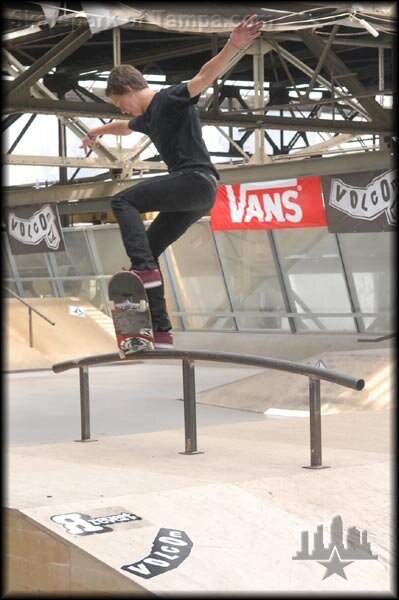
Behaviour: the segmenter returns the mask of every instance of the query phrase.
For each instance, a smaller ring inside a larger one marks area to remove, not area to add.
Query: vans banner
[[[325,206],[329,231],[334,233],[391,231],[396,229],[397,219],[397,189],[398,185],[396,169],[382,170],[322,177],[322,183]]]
[[[320,177],[300,177],[296,179],[291,179],[252,183],[223,185],[219,185],[214,207],[211,212],[211,226],[213,230],[242,229],[269,229],[326,226],[326,218],[322,198]]]
[[[12,253],[13,255],[46,252],[64,251],[65,247],[60,220],[56,203],[48,203],[38,208],[38,204],[32,205],[17,206],[10,208],[6,208],[6,220],[8,237]]]

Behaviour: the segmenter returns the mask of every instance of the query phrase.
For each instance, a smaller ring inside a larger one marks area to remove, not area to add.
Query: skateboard
[[[111,279],[108,286],[109,302],[116,334],[120,357],[125,358],[127,354],[131,354],[145,349],[154,350],[154,345],[153,330],[147,294],[140,278],[132,272],[126,271],[122,271],[115,274]]]

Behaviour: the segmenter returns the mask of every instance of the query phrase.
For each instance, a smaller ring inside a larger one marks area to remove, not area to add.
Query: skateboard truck
[[[109,307],[112,312],[115,308],[126,309],[131,309],[138,312],[144,312],[148,310],[149,306],[146,300],[142,300],[138,303],[134,303],[129,300],[126,300],[121,303],[115,303],[116,302],[111,300],[109,303]]]

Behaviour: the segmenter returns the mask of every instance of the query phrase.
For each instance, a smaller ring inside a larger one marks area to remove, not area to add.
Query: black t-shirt
[[[143,133],[149,136],[157,149],[162,159],[167,165],[169,172],[187,169],[198,169],[212,173],[219,179],[219,175],[212,163],[203,139],[197,105],[199,95],[191,98],[188,91],[187,83],[181,83],[161,90],[156,93],[144,113],[131,119],[128,124],[130,129]]]

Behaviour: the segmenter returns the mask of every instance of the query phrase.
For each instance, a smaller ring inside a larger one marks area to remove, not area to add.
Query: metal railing
[[[54,364],[52,368],[55,374],[75,368],[79,368],[80,384],[81,431],[81,442],[91,441],[90,432],[90,407],[88,367],[101,364],[118,363],[130,364],[134,361],[167,359],[171,360],[182,359],[185,438],[185,451],[181,454],[197,454],[196,398],[195,381],[195,360],[229,363],[265,368],[289,372],[309,377],[310,454],[310,465],[303,468],[328,468],[322,464],[321,417],[321,404],[320,381],[323,380],[359,391],[363,389],[365,384],[364,380],[331,370],[279,359],[250,355],[243,355],[231,353],[172,349],[168,350],[146,350],[135,353],[132,358],[122,359],[118,353],[113,353],[79,358]]]
[[[3,288],[20,302],[25,305],[28,309],[29,331],[29,346],[33,349],[33,323],[32,312],[34,312],[49,323],[54,326],[56,324],[47,317],[24,300],[17,294],[15,293],[3,284]]]
[[[383,336],[372,338],[360,338],[356,341],[361,342],[379,342],[389,340],[387,339],[392,339],[397,337],[397,333],[390,333]]]

